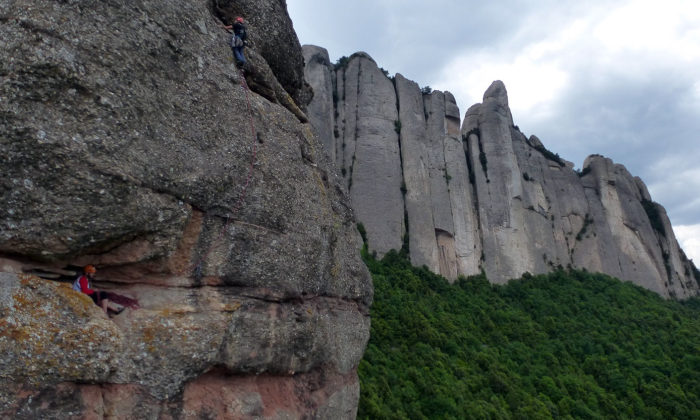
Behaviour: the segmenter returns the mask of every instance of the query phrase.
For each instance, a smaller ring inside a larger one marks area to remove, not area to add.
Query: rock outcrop
[[[624,167],[600,156],[588,157],[581,172],[574,171],[573,165],[546,149],[538,137],[525,138],[513,121],[504,84],[495,81],[484,94],[483,102],[468,109],[460,129],[459,111],[450,92],[427,91],[398,74],[394,78],[383,74],[366,54],[358,53],[332,67],[319,47],[303,46],[305,52],[323,55],[324,60],[306,60],[306,72],[316,95],[310,105],[309,119],[325,137],[334,123],[335,136],[323,140],[331,154],[336,153],[336,166],[350,187],[353,207],[357,209],[358,220],[365,225],[370,249],[380,254],[405,246],[399,226],[407,226],[409,256],[413,264],[425,266],[451,279],[484,271],[491,281],[501,283],[528,273],[543,273],[562,266],[603,272],[640,285],[663,296],[682,299],[700,293],[698,273],[678,245],[664,209],[652,200],[642,181],[630,175]],[[358,121],[368,114],[380,122],[365,132],[357,129]],[[357,144],[376,144],[375,154],[363,157],[354,153]],[[373,171],[357,173],[357,168],[372,168],[380,166],[384,173]],[[357,182],[369,172],[375,183]],[[335,82],[330,93],[328,80]],[[396,105],[396,114],[389,107]]]
[[[354,418],[359,392],[356,370],[368,338],[372,282],[358,255],[361,243],[342,180],[334,174],[302,111],[310,95],[303,79],[302,55],[283,3],[275,0],[215,4],[182,0],[92,3],[19,0],[6,2],[0,13],[0,195],[0,418]],[[88,262],[98,265],[96,287],[135,297],[142,307],[109,318],[85,296],[72,290],[69,283],[43,279],[23,272],[65,276]],[[248,19],[254,43],[246,50],[252,66],[246,77],[260,94],[249,90],[232,63],[227,34],[216,25],[230,13],[242,14]],[[275,42],[291,60],[285,64],[270,52]]]

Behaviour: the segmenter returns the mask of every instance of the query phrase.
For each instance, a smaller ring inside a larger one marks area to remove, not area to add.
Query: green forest
[[[490,284],[484,276],[461,278],[453,284],[423,268],[412,267],[403,253],[392,251],[379,261],[368,255],[365,248],[362,255],[372,274],[375,290],[370,341],[359,367],[361,394],[358,419],[700,419],[700,299],[681,302],[665,300],[654,293],[608,276],[580,271],[559,271],[545,275],[526,275],[503,286]]]

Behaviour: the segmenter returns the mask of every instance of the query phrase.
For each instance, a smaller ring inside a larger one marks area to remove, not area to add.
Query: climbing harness
[[[197,278],[201,278],[203,270],[202,265],[211,253],[214,247],[214,244],[222,239],[231,221],[231,219],[241,208],[246,197],[248,187],[251,181],[257,156],[257,146],[256,129],[252,114],[250,101],[249,88],[246,82],[242,69],[239,69],[241,83],[240,84],[245,93],[247,110],[249,118],[252,141],[252,150],[248,173],[237,201],[232,209],[230,214],[226,216],[225,221],[216,239],[211,242],[206,252],[191,266],[187,270]]]

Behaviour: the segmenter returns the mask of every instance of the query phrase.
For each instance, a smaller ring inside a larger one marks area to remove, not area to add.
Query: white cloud
[[[510,107],[515,115],[538,113],[548,115],[552,112],[547,107],[557,96],[569,80],[568,74],[561,69],[555,61],[543,60],[539,58],[543,45],[538,44],[514,57],[508,57],[496,53],[480,52],[455,58],[442,71],[442,76],[434,87],[452,92],[456,97],[460,107],[467,107],[476,102],[481,102],[484,92],[494,80],[503,80],[509,93]]]
[[[687,102],[682,104],[682,105],[690,111],[699,115],[700,115],[700,79],[694,83],[692,87],[691,94],[689,97]]]
[[[669,0],[662,2],[655,0],[634,0],[620,6],[616,9],[611,10],[607,15],[595,28],[593,35],[613,53],[632,51],[643,54],[647,53],[660,54],[667,57],[678,57],[690,59],[697,59],[700,48],[697,41],[700,34],[697,27],[700,16],[700,4],[696,2],[677,0]]]
[[[674,226],[674,232],[679,243],[689,259],[693,260],[696,266],[700,268],[700,224],[694,225],[682,225]]]

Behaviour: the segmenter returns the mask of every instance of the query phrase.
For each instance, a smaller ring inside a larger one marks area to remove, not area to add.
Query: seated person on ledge
[[[93,288],[92,287],[90,281],[94,280],[94,276],[96,272],[96,268],[92,265],[86,265],[83,270],[84,274],[78,277],[73,284],[73,289],[86,294],[94,301],[96,305],[100,306],[108,316],[111,310],[115,315],[120,313],[125,309],[112,303],[109,301],[109,293],[104,291],[99,291]]]

